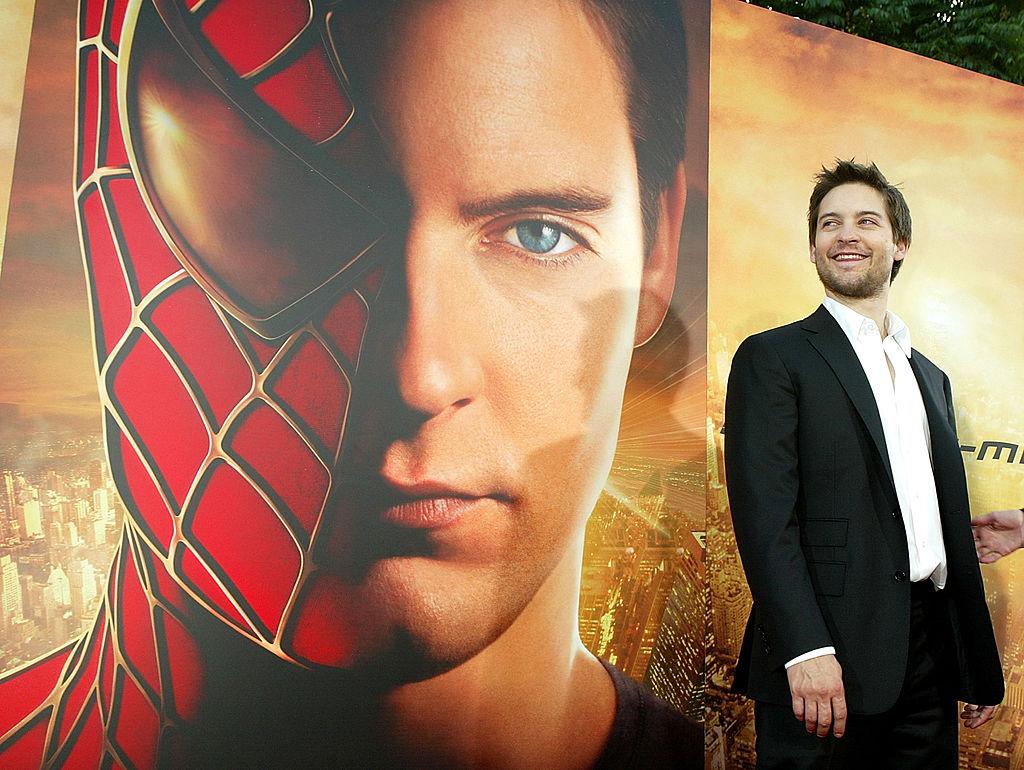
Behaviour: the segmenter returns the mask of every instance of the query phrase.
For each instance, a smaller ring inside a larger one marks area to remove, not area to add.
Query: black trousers
[[[945,598],[927,582],[912,586],[909,653],[905,679],[896,703],[886,712],[873,715],[849,714],[846,734],[840,740],[833,737],[820,738],[806,731],[803,722],[797,720],[790,706],[759,702],[755,704],[757,768],[766,770],[860,768],[903,770],[956,770],[958,750],[956,696],[943,681],[942,671],[949,671],[951,648],[947,614],[943,605]]]

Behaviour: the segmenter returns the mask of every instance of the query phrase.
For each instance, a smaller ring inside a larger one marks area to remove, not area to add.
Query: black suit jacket
[[[760,701],[791,703],[784,663],[818,647],[835,646],[842,669],[847,703],[853,713],[879,713],[891,707],[899,694],[907,664],[910,604],[908,547],[878,411],[867,377],[847,337],[827,309],[821,307],[805,320],[749,337],[736,351],[728,384],[725,424],[726,476],[736,538],[754,601],[738,663],[734,689]],[[961,700],[989,705],[1002,701],[1003,679],[970,526],[969,500],[947,376],[915,350],[909,360],[923,398],[931,436],[932,459],[948,566],[946,594],[957,667],[948,674]]]

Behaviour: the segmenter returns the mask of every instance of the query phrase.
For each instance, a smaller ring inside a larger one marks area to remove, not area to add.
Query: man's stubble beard
[[[815,262],[816,271],[820,280],[825,288],[836,295],[851,299],[868,299],[880,296],[891,282],[891,267],[882,274],[878,274],[875,270],[870,270],[859,276],[853,276],[848,280],[842,281],[841,277],[823,267],[823,263],[822,258],[817,258]],[[826,256],[824,260],[831,259]]]

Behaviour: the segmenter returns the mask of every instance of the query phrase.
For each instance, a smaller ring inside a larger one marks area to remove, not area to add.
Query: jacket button
[[[908,577],[906,573],[902,570],[898,570],[893,574],[893,579],[897,582],[903,582],[907,581]]]
[[[899,511],[894,510],[891,514],[893,519],[899,519],[900,516]]]

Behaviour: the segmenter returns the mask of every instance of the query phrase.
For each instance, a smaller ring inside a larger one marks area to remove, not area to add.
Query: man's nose
[[[860,240],[860,234],[853,222],[844,222],[841,226],[837,238],[843,242],[856,242]]]
[[[459,246],[460,239],[439,237],[428,228],[414,225],[408,235],[405,254],[406,320],[396,354],[395,366],[398,390],[402,400],[412,410],[427,417],[435,416],[450,408],[459,408],[471,402],[479,392],[483,379],[478,343],[485,336],[480,315],[481,300],[475,289],[472,256]]]

